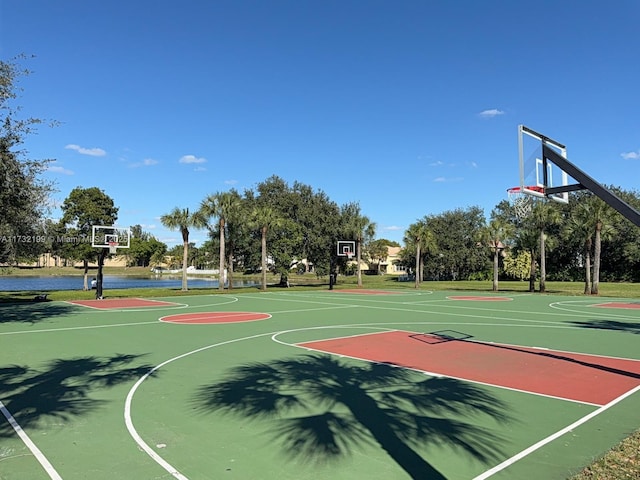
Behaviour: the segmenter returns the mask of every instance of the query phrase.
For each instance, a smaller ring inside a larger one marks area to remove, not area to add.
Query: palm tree
[[[613,214],[613,210],[604,201],[594,197],[592,200],[591,212],[593,225],[595,226],[594,251],[593,274],[593,278],[591,286],[591,294],[599,295],[599,282],[601,258],[601,242],[603,238],[608,238],[615,233],[614,227],[608,223]]]
[[[498,291],[499,273],[499,259],[500,253],[505,247],[505,241],[513,235],[514,231],[514,225],[499,218],[492,219],[482,235],[482,243],[487,242],[493,253],[493,280],[492,291]]]
[[[434,251],[436,248],[435,238],[427,223],[426,219],[423,219],[409,226],[409,227],[405,233],[404,242],[409,246],[414,246],[416,254],[415,259],[415,289],[419,288],[423,275],[423,252]]]
[[[566,227],[566,231],[569,236],[574,237],[581,238],[583,243],[583,249],[585,273],[585,281],[584,294],[588,296],[591,292],[591,253],[593,242],[593,234],[595,229],[591,207],[588,201],[581,201],[573,211],[568,223]]]
[[[536,202],[532,210],[529,220],[538,232],[539,240],[540,262],[540,293],[546,292],[546,248],[545,243],[547,239],[546,230],[549,226],[556,225],[561,222],[561,216],[557,207],[548,201]]]
[[[240,198],[235,191],[221,192],[207,196],[202,202],[200,208],[199,215],[203,218],[218,217],[218,222],[220,249],[219,278],[219,290],[224,290],[225,277],[225,227],[228,220],[233,216],[235,211],[240,208]],[[231,278],[228,283],[231,285]]]
[[[168,214],[162,215],[160,218],[161,223],[166,227],[172,230],[179,230],[181,233],[183,241],[182,283],[182,291],[188,291],[187,280],[187,274],[189,243],[189,228],[192,227],[202,226],[196,215],[190,214],[189,209],[181,209],[176,207]]]
[[[356,242],[357,281],[357,287],[363,287],[361,268],[362,252],[362,245],[375,236],[376,224],[372,222],[367,216],[361,214],[359,203],[349,203],[343,207],[343,214],[346,218],[345,233],[348,237],[354,238]]]
[[[261,290],[266,291],[267,287],[267,233],[269,229],[280,226],[284,220],[277,214],[275,209],[270,206],[260,206],[255,208],[252,215],[254,224],[260,229],[261,233]]]

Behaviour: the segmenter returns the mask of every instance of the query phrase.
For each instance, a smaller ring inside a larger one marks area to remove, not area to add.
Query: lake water
[[[52,276],[30,277],[19,276],[15,277],[9,276],[0,276],[0,291],[40,291],[63,290],[83,290],[83,276]],[[142,277],[106,275],[103,278],[103,286],[104,290],[113,289],[142,288],[181,288],[182,282],[181,276],[170,276]],[[188,277],[188,288],[206,288],[217,289],[219,285],[218,279],[198,277]],[[234,287],[254,286],[260,283],[252,281],[241,280],[233,282]],[[89,282],[95,277],[89,275]]]

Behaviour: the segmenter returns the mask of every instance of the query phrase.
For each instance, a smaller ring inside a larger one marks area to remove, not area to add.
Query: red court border
[[[270,314],[257,312],[221,312],[209,312],[187,313],[165,316],[158,319],[162,322],[180,324],[213,324],[232,323],[247,322],[265,320],[272,317]]]
[[[626,302],[610,302],[608,303],[594,304],[593,307],[606,308],[629,309],[640,309],[640,302],[636,303]]]
[[[102,310],[130,308],[163,307],[171,307],[183,305],[178,303],[144,299],[140,298],[110,298],[112,299],[92,300],[73,300],[67,302],[72,304]]]
[[[449,296],[446,298],[450,300],[465,301],[510,301],[514,300],[510,297],[498,296]]]
[[[379,362],[421,371],[434,376],[445,376],[545,396],[601,406],[605,405],[640,385],[640,360],[625,359],[502,344],[487,343],[465,340],[450,340],[436,335],[420,334],[404,331],[390,331],[296,344],[300,347],[372,362]]]

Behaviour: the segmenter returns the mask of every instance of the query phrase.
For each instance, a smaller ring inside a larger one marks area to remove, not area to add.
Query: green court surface
[[[252,292],[88,303],[49,302],[0,305],[0,480],[202,479],[482,479],[566,479],[640,427],[640,300],[538,295],[464,295],[452,292],[366,291]]]

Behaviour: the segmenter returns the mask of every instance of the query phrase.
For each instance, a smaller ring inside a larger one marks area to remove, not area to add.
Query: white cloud
[[[179,159],[179,163],[190,164],[195,164],[206,163],[207,161],[205,158],[201,157],[197,157],[193,155],[184,155]]]
[[[57,165],[51,165],[47,167],[47,170],[56,173],[58,173],[66,175],[74,175],[74,172],[61,166]]]
[[[141,224],[141,227],[146,230],[150,230],[155,229],[157,228],[155,224]]]
[[[64,147],[67,149],[74,150],[81,154],[85,155],[94,156],[106,156],[106,151],[100,148],[85,148],[75,144],[69,144]]]
[[[492,118],[501,115],[503,115],[505,112],[501,110],[497,109],[489,109],[481,112],[478,115],[483,118]]]
[[[388,231],[398,231],[403,230],[402,227],[397,226],[393,225],[395,226],[391,226],[383,227],[383,230]]]
[[[437,166],[442,166],[444,163],[442,161],[438,160],[438,161],[433,162],[428,165],[433,167]]]
[[[239,182],[236,180],[226,180],[225,179],[224,184],[229,185],[235,185]]]
[[[625,152],[621,154],[621,157],[624,159],[629,160],[636,160],[640,159],[640,151],[635,151],[637,152]]]
[[[448,183],[464,181],[462,177],[455,177],[449,178],[441,177],[437,177],[432,181],[439,183]]]
[[[470,164],[471,167],[473,168],[477,168],[478,166],[478,165],[475,161],[471,161]]]
[[[136,162],[129,165],[130,168],[134,168],[146,166],[151,166],[155,165],[159,163],[157,160],[149,158],[148,158],[146,159],[145,159],[141,162]]]
[[[202,171],[206,171],[207,170],[206,167],[199,166],[195,168],[194,167],[194,171],[198,172]]]

